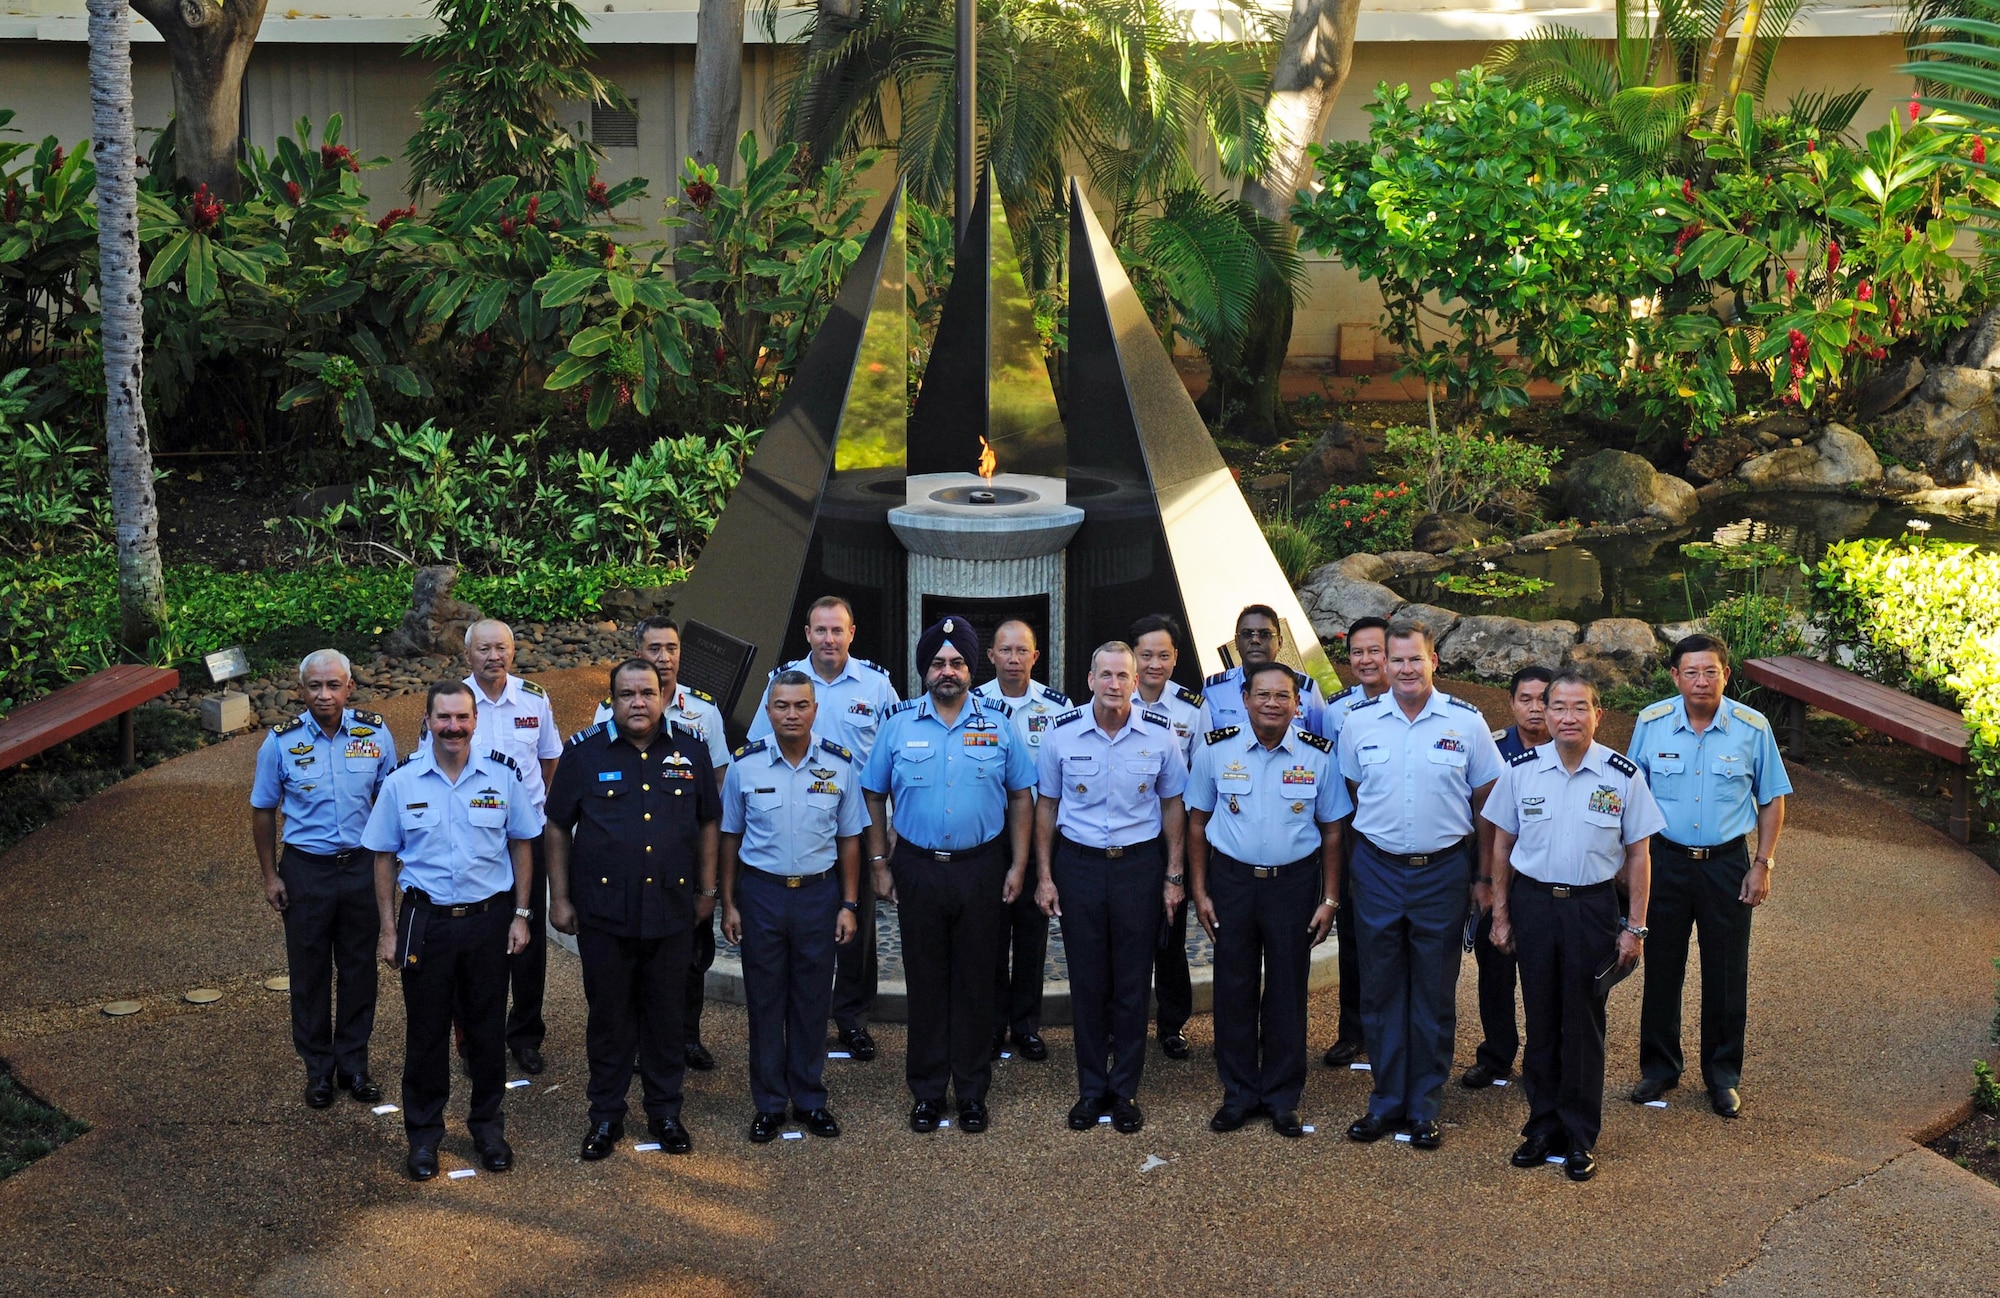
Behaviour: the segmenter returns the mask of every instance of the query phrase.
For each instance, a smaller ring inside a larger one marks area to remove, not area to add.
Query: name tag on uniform
[[[754,794],[769,794],[778,792],[775,786],[769,787],[756,788],[751,791]]]
[[[539,717],[534,715],[516,716],[513,720],[513,724],[516,729],[539,728]]]
[[[905,747],[909,749],[919,749],[931,747],[929,740],[911,740],[905,742]]]
[[[1222,780],[1236,780],[1247,781],[1252,778],[1250,773],[1240,761],[1233,760],[1218,773],[1218,778]]]
[[[623,780],[623,771],[610,771],[608,772],[599,772],[597,777],[600,782],[611,782]]]

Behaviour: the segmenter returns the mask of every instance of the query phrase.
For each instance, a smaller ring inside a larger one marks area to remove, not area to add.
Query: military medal
[[[1241,814],[1241,809],[1239,804],[1237,795],[1231,793],[1228,800],[1229,809],[1234,814]]]

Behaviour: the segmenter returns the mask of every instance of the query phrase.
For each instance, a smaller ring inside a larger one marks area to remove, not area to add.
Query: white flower
[[[1498,566],[1495,562],[1489,561],[1482,561],[1481,567],[1485,571],[1491,572],[1496,570]]]
[[[1911,519],[1906,521],[1906,528],[1920,533],[1929,531],[1933,527],[1930,522],[1920,519]]]

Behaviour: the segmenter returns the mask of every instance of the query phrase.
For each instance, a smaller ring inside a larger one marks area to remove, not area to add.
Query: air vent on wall
[[[593,142],[601,148],[637,148],[638,108],[636,99],[630,109],[618,109],[595,103],[592,108],[591,133]]]

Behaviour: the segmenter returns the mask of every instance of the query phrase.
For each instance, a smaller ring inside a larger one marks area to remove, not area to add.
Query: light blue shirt
[[[929,693],[891,708],[881,725],[861,779],[865,791],[889,795],[893,804],[892,824],[899,838],[922,850],[962,852],[996,839],[1005,827],[1009,792],[1033,787],[1036,772],[1025,745],[1018,742],[1007,705],[969,696],[949,727],[935,712]]]
[[[1336,746],[1343,776],[1356,785],[1355,829],[1384,851],[1400,854],[1437,853],[1455,845],[1473,831],[1472,793],[1497,779],[1504,768],[1487,724],[1475,706],[1434,689],[1414,721],[1407,718],[1391,691],[1349,709]]]
[[[1564,767],[1554,741],[1513,756],[1482,809],[1482,818],[1517,838],[1508,860],[1516,872],[1549,884],[1588,885],[1612,879],[1623,865],[1625,847],[1659,832],[1665,822],[1636,764],[1601,744],[1593,742],[1573,774]]]
[[[1185,795],[1189,810],[1211,813],[1202,833],[1210,848],[1253,867],[1285,865],[1317,855],[1321,845],[1320,825],[1338,822],[1354,810],[1330,740],[1307,731],[1289,729],[1275,747],[1268,749],[1247,730],[1227,728],[1207,733],[1196,752]]]
[[[726,769],[732,757],[726,743],[723,720],[711,697],[682,684],[677,684],[672,698],[664,710],[663,723],[678,726],[698,739],[708,751],[713,768],[718,774]],[[593,725],[611,722],[615,717],[609,698],[600,702],[593,716]]]
[[[870,823],[860,783],[861,767],[849,749],[813,734],[803,760],[795,767],[785,759],[774,738],[752,741],[737,751],[723,783],[721,833],[743,835],[738,857],[744,865],[780,875],[818,874],[837,865],[837,838],[856,836]]]
[[[814,732],[851,750],[859,762],[868,762],[886,714],[900,699],[887,672],[875,663],[851,656],[832,682],[821,678],[810,656],[781,666],[775,671],[800,670],[812,679],[817,711]],[[773,732],[765,711],[770,689],[769,681],[747,732],[747,739],[768,738]]]
[[[1148,703],[1137,692],[1132,696],[1131,703],[1135,711],[1152,711],[1167,718],[1180,745],[1184,762],[1191,763],[1194,747],[1203,730],[1201,721],[1204,698],[1201,694],[1169,681],[1164,687],[1159,701]]]
[[[1207,678],[1202,695],[1204,701],[1198,733],[1235,726],[1247,731],[1250,727],[1247,705],[1243,694],[1244,668],[1237,666]],[[1316,733],[1325,733],[1325,700],[1315,680],[1307,674],[1293,670],[1299,689],[1298,726]]]
[[[1326,700],[1323,709],[1324,735],[1337,741],[1340,730],[1344,725],[1348,714],[1353,708],[1368,701],[1368,696],[1363,686],[1357,683]]]
[[[421,889],[437,905],[460,905],[483,901],[514,886],[509,840],[529,840],[542,833],[542,815],[534,808],[521,772],[512,760],[475,750],[454,782],[439,769],[431,752],[423,751],[391,773],[383,784],[361,840],[369,851],[396,853],[401,859],[400,887]]]
[[[1093,848],[1126,847],[1161,835],[1161,799],[1181,796],[1187,784],[1186,766],[1170,722],[1161,714],[1132,709],[1124,726],[1113,736],[1097,723],[1094,706],[1085,706],[1059,717],[1038,754],[1040,796],[1060,799],[1056,829],[1071,842]]]
[[[1769,722],[1760,712],[1724,698],[1711,725],[1698,736],[1689,724],[1684,701],[1679,696],[1650,705],[1639,714],[1627,755],[1644,773],[1666,823],[1661,832],[1672,841],[1688,847],[1716,847],[1742,838],[1756,827],[1757,808],[1793,791]]]
[[[301,851],[328,856],[358,847],[379,787],[398,764],[393,738],[379,713],[345,708],[339,728],[329,736],[309,713],[269,730],[258,752],[250,805],[258,809],[278,809],[284,817],[283,841]]]
[[[498,701],[490,700],[474,675],[462,678],[475,699],[476,711],[473,751],[482,754],[498,749],[516,763],[530,796],[532,808],[538,821],[543,819],[547,792],[541,762],[561,758],[564,739],[557,726],[550,701],[542,686],[509,673]],[[432,738],[426,730],[419,739],[418,753],[429,753]]]

